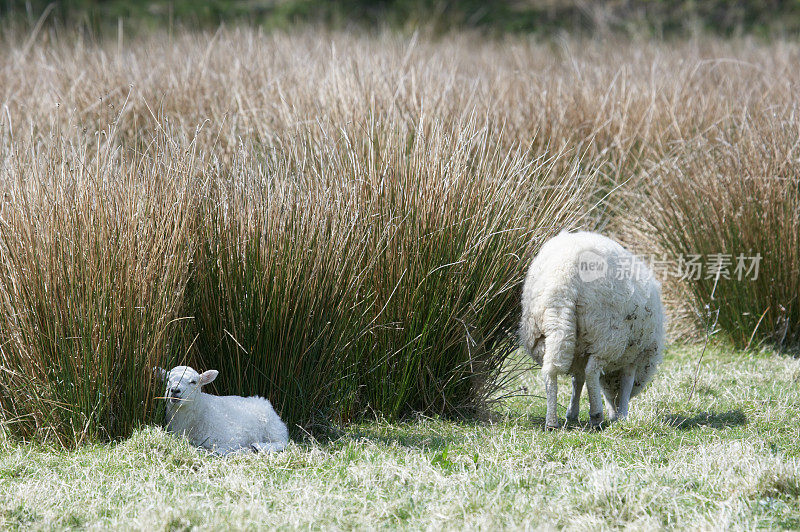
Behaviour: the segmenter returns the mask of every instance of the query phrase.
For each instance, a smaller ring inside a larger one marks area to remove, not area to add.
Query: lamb
[[[545,384],[547,405],[545,423],[546,429],[557,428],[557,375],[572,374],[572,394],[566,417],[568,423],[578,421],[580,396],[585,381],[590,404],[590,425],[598,429],[603,421],[603,398],[611,421],[627,418],[630,398],[639,393],[652,378],[661,360],[664,342],[664,318],[659,284],[645,264],[616,242],[600,234],[587,232],[561,233],[545,243],[531,264],[523,287],[521,323],[519,333],[522,346],[542,368]]]
[[[219,396],[202,393],[201,387],[210,383],[219,375],[217,370],[209,370],[199,375],[192,367],[178,366],[167,372],[161,368],[154,368],[166,384],[167,409],[166,414],[168,432],[185,435],[192,444],[221,455],[250,450],[257,452],[278,452],[284,450],[289,438],[287,428],[273,408],[269,400],[259,397]]]

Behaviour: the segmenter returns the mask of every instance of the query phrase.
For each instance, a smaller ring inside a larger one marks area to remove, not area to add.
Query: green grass
[[[268,457],[253,455],[223,459],[209,457],[153,427],[138,431],[128,440],[115,444],[87,445],[71,452],[0,441],[0,527],[5,529],[68,528],[179,529],[346,528],[483,528],[713,528],[717,529],[796,528],[800,525],[800,361],[768,352],[748,355],[717,346],[704,356],[694,396],[688,401],[700,348],[694,347],[672,348],[651,387],[633,402],[630,419],[597,433],[579,427],[546,433],[542,429],[545,406],[537,373],[526,372],[518,384],[533,393],[501,402],[491,422],[456,422],[427,418],[396,424],[379,422],[351,425],[331,441],[293,442],[285,453]]]

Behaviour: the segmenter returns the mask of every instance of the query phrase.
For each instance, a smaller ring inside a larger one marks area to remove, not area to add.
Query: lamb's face
[[[165,382],[166,386],[165,395],[170,403],[178,406],[185,405],[196,399],[200,392],[202,386],[212,382],[219,373],[215,370],[209,370],[201,374],[197,373],[194,369],[188,366],[177,366],[168,372],[159,368],[161,375]]]

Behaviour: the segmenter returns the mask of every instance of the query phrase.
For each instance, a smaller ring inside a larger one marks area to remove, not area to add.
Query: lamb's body
[[[590,419],[593,424],[600,424],[603,418],[601,393],[605,400],[611,419],[627,416],[629,398],[635,396],[651,379],[662,356],[664,337],[664,318],[660,295],[660,286],[644,264],[613,240],[595,233],[580,232],[576,233],[562,233],[545,243],[530,266],[523,292],[520,337],[523,346],[542,367],[548,398],[546,426],[557,427],[556,408],[556,377],[560,374],[573,374],[573,396],[567,414],[568,421],[577,420],[580,394],[585,380],[590,400]],[[591,269],[591,264],[607,266],[604,271]]]
[[[184,434],[192,444],[219,454],[248,450],[270,452],[283,450],[288,442],[288,430],[268,400],[260,397],[219,396],[202,393],[199,388],[217,376],[215,371],[209,381],[202,378],[210,372],[199,375],[190,367],[180,366],[164,374],[167,381],[167,430],[172,433]]]
[[[179,404],[167,406],[167,430],[173,433],[184,434],[192,444],[220,454],[249,449],[259,451],[282,451],[288,440],[288,431],[268,400],[260,397],[218,396],[202,393],[196,400],[201,403],[188,408]]]

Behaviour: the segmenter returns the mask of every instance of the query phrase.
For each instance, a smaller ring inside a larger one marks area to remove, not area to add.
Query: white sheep
[[[603,421],[603,395],[610,420],[623,419],[628,415],[629,402],[651,379],[661,361],[664,342],[664,318],[659,284],[645,264],[616,242],[600,234],[587,232],[567,233],[563,232],[545,243],[531,264],[523,289],[520,339],[523,347],[543,369],[547,402],[545,425],[548,429],[557,428],[557,375],[571,373],[573,387],[571,400],[566,415],[568,423],[578,420],[580,395],[585,381],[590,403],[590,424],[597,428]]]
[[[202,393],[201,387],[210,383],[217,377],[219,371],[209,370],[199,375],[192,367],[178,366],[167,372],[161,368],[154,368],[166,384],[165,396],[167,400],[166,413],[167,431],[176,434],[184,434],[192,444],[222,455],[234,452],[253,450],[257,452],[277,452],[284,450],[289,438],[287,428],[273,408],[269,400],[259,397],[219,396]]]

